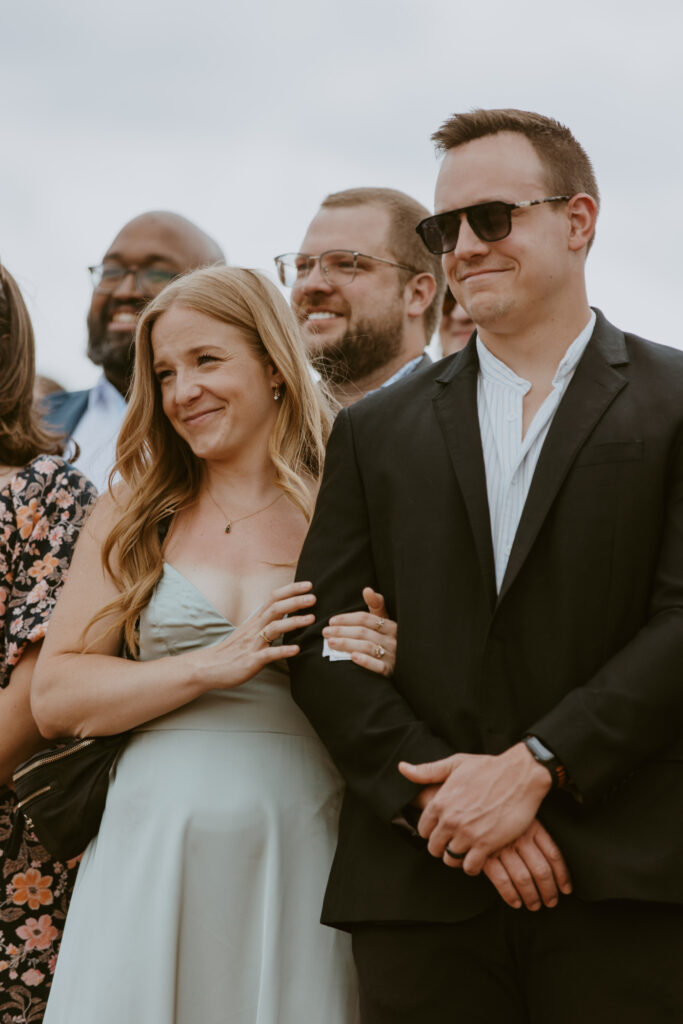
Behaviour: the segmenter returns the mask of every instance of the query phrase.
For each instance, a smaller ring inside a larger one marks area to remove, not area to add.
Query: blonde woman
[[[134,388],[120,439],[118,469],[123,481],[115,496],[101,499],[78,546],[72,571],[34,682],[33,710],[44,734],[90,736],[135,730],[117,765],[98,837],[89,846],[82,863],[46,1019],[47,1024],[172,1024],[227,1022],[243,1024],[349,1024],[357,1019],[354,977],[346,939],[317,923],[334,842],[340,779],[308,722],[291,700],[285,658],[297,655],[288,633],[313,620],[311,584],[291,582],[313,503],[332,413],[311,378],[293,317],[278,290],[254,271],[211,267],[175,281],[149,305],[138,325]],[[382,621],[380,596],[365,592],[378,615],[352,614],[330,643],[374,671],[390,672],[394,654],[393,625]],[[138,660],[120,658],[123,643]]]

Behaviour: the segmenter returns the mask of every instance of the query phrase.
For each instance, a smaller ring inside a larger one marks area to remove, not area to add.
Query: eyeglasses
[[[348,250],[329,250],[316,257],[301,253],[285,253],[274,258],[280,282],[290,288],[304,280],[317,262],[323,275],[331,286],[342,287],[349,285],[354,279],[359,265],[359,260],[369,260],[382,263],[419,274],[416,268],[382,258]]]
[[[572,197],[566,195],[512,203],[494,201],[482,203],[438,214],[424,219],[418,224],[416,229],[429,251],[435,254],[442,254],[454,250],[457,244],[462,215],[466,217],[469,225],[476,236],[483,241],[492,242],[502,240],[510,234],[512,227],[512,211],[551,202],[565,201]]]
[[[138,291],[143,295],[150,296],[156,296],[171,281],[179,275],[175,272],[157,268],[134,269],[113,264],[102,264],[88,267],[95,291],[102,293],[110,293],[117,289],[123,280],[132,274]]]

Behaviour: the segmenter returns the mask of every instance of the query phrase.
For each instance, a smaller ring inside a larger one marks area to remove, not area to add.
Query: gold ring
[[[384,648],[380,645],[376,645],[374,653],[374,656],[379,659],[383,658],[386,652]]]
[[[257,634],[268,646],[272,646],[272,641],[268,639],[266,635],[265,634],[264,629]]]
[[[381,631],[382,627],[383,626],[385,622],[385,618],[378,618],[376,626],[377,631]]]

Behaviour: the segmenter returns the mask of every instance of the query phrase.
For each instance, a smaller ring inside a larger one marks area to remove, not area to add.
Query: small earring
[[[275,401],[279,400],[280,398],[280,386],[278,385],[277,384],[273,390],[273,397]]]

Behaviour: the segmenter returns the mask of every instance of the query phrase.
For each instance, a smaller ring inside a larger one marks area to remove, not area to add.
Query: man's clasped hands
[[[405,777],[423,787],[414,800],[421,813],[418,825],[419,834],[428,841],[428,852],[453,868],[461,868],[469,875],[485,874],[508,906],[533,910],[557,905],[560,895],[572,892],[570,876],[561,851],[536,816],[539,806],[551,787],[550,772],[536,760],[521,741],[499,755],[456,754],[438,761],[417,765],[401,762],[398,769]]]

